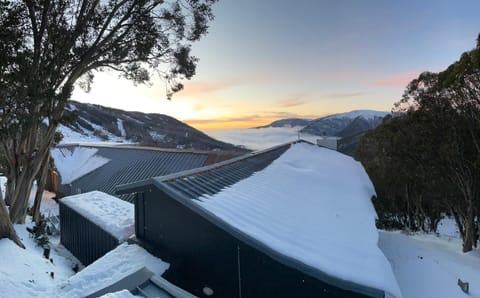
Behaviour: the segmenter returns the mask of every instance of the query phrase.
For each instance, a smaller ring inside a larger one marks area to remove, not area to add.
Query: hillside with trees
[[[456,222],[463,240],[463,251],[467,252],[476,247],[479,234],[480,205],[480,34],[475,48],[462,54],[459,60],[440,73],[424,72],[416,79],[409,83],[401,101],[395,104],[393,117],[387,117],[379,127],[366,133],[358,147],[355,157],[362,162],[375,185],[377,196],[374,201],[379,216],[378,225],[382,228],[405,228],[415,231],[419,230],[435,232],[438,223],[442,216],[452,216]]]

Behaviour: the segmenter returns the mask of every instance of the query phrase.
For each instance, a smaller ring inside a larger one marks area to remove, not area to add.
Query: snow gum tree
[[[182,88],[181,80],[191,78],[195,73],[197,58],[191,55],[191,44],[207,33],[208,23],[213,19],[212,6],[217,0],[24,0],[0,1],[0,149],[6,160],[6,172],[9,181],[5,201],[9,206],[9,217],[12,224],[25,222],[28,200],[32,184],[48,157],[58,125],[64,122],[64,110],[76,84],[89,91],[95,71],[115,70],[122,76],[137,83],[147,83],[153,75],[159,74],[167,86],[167,99]],[[5,216],[5,212],[0,212],[0,237],[12,237]],[[46,123],[47,129],[40,133]]]
[[[386,121],[374,131],[366,134],[359,147],[357,157],[361,159],[379,191],[377,202],[381,219],[386,223],[392,222],[396,225],[413,229],[423,228],[424,218],[430,218],[430,228],[434,228],[441,213],[453,215],[463,239],[463,251],[467,252],[476,247],[479,234],[478,227],[480,220],[480,35],[476,47],[462,54],[459,60],[440,73],[424,72],[408,85],[404,96],[394,109],[399,115]],[[369,152],[372,148],[376,155],[372,156]]]

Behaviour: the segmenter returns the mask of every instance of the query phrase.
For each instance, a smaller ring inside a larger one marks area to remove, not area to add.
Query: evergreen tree
[[[403,99],[395,105],[394,111],[397,116],[387,120],[375,130],[367,134],[361,142],[357,154],[371,176],[377,189],[379,197],[374,201],[380,216],[380,223],[386,226],[399,226],[414,229],[425,228],[425,224],[433,230],[438,222],[440,213],[446,213],[454,216],[463,239],[463,252],[469,251],[476,245],[477,235],[476,227],[479,216],[480,158],[480,48],[479,37],[476,48],[463,54],[459,60],[440,73],[424,72],[407,86]]]

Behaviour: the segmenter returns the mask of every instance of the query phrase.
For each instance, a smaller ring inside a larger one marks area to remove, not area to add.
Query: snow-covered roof
[[[371,181],[360,163],[341,153],[302,142],[279,147],[211,167],[167,177],[160,177],[151,181],[173,197],[189,204],[213,221],[240,233],[282,256],[306,267],[309,273],[312,268],[322,276],[333,277],[367,287],[384,291],[398,297],[402,297],[388,261],[377,245],[379,236],[375,224],[376,214],[371,199],[375,192]],[[131,190],[142,186],[138,185],[130,185]]]
[[[113,283],[135,272],[144,267],[151,271],[155,274],[160,276],[168,269],[169,264],[149,254],[146,250],[135,244],[130,244],[124,243],[113,250],[64,282],[52,291],[51,295],[45,297],[84,297],[96,292]]]
[[[134,226],[135,222],[134,213],[134,205],[131,204],[120,199],[99,191],[93,191],[87,193],[66,197],[61,200],[61,202],[102,228],[120,241],[126,240],[132,235],[134,234]]]
[[[399,291],[389,263],[377,245],[379,236],[375,226],[376,213],[370,200],[375,193],[372,183],[361,165],[349,157],[334,151],[301,143],[294,145],[265,169],[213,195],[204,195],[194,202],[233,226],[283,254],[291,257],[331,275],[392,293],[399,297]]]
[[[62,145],[52,150],[52,155],[61,177],[62,185],[59,185],[58,191],[63,195],[76,194],[96,190],[115,195],[115,186],[151,178],[157,176],[165,175],[199,167],[233,157],[239,154],[234,152],[215,152],[166,149],[162,148],[118,145],[113,146],[108,144],[72,144],[68,145]],[[129,201],[133,201],[133,195],[123,195],[119,198]]]
[[[115,293],[110,293],[103,295],[100,297],[98,298],[132,298],[136,297],[135,295],[131,294],[131,292],[127,290],[120,290],[122,291],[113,292]]]
[[[92,148],[76,147],[72,151],[65,149],[56,149],[51,152],[53,158],[56,166],[62,178],[62,184],[66,184],[70,183],[76,179],[83,176],[108,163],[110,160],[101,156],[97,155],[98,149]]]

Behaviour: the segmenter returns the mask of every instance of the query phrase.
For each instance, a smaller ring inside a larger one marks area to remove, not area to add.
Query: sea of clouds
[[[267,128],[227,129],[217,130],[207,130],[205,131],[208,135],[221,141],[244,146],[249,149],[256,150],[260,150],[300,139],[303,139],[314,143],[320,137],[308,134],[300,133],[299,132],[302,127],[283,127],[281,128],[269,127]]]

